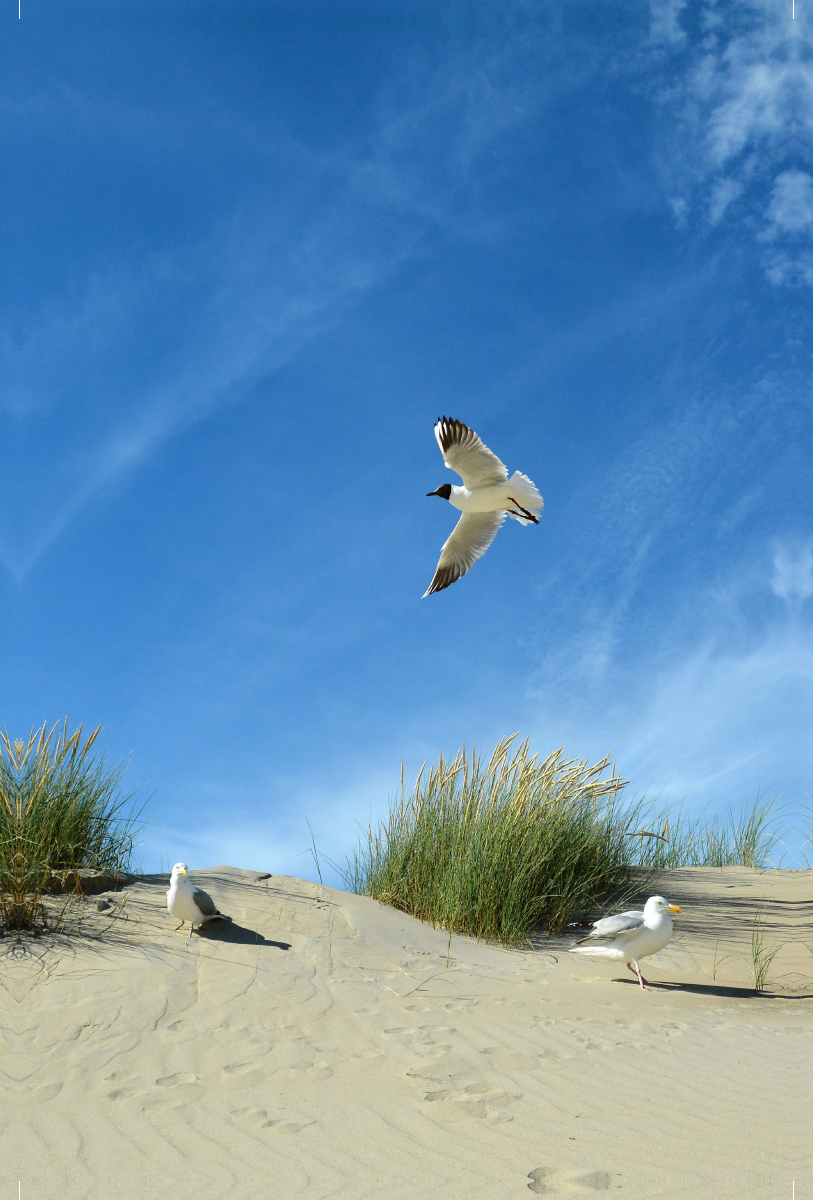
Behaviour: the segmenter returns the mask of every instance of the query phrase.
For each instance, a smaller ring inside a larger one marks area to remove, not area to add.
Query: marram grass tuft
[[[452,760],[422,770],[413,790],[407,794],[402,777],[401,792],[383,822],[363,835],[345,874],[345,885],[445,929],[516,946],[523,944],[531,930],[541,925],[552,935],[560,934],[571,917],[618,893],[630,879],[631,846],[628,833],[629,815],[619,804],[626,782],[616,774],[608,756],[591,766],[584,760],[564,760],[561,748],[541,762],[530,754],[528,740],[515,747],[515,735],[500,742],[487,764],[464,748]]]
[[[7,732],[0,734],[0,915],[6,928],[20,930],[48,924],[42,897],[53,879],[85,867],[124,870],[128,867],[136,835],[143,828],[131,806],[132,795],[118,791],[124,769],[122,765],[107,766],[104,757],[95,760],[90,753],[101,728],[96,728],[82,744],[82,726],[69,736],[66,721],[61,730],[44,727],[30,735],[27,742],[11,741]]]

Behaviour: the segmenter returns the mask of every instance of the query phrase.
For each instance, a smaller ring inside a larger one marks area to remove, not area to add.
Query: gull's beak
[[[681,913],[682,909],[678,906],[674,905],[668,905],[668,911],[676,913]]]
[[[179,873],[185,876],[187,875],[187,873],[186,869],[182,869]]]
[[[426,494],[427,497],[432,496],[440,495],[442,484],[439,488],[433,491]]]

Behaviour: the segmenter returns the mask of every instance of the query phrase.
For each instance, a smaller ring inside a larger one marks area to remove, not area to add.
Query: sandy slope
[[[802,941],[813,942],[813,873],[692,870],[662,873],[656,887],[684,907],[679,945],[653,961],[647,974],[661,986],[645,995],[623,968],[565,954],[569,939],[520,954],[452,937],[366,899],[305,882],[224,867],[192,874],[235,921],[187,941],[164,909],[167,877],[151,877],[125,889],[124,913],[112,922],[88,901],[83,933],[12,956],[5,942],[0,997],[2,1120],[0,1143],[1,1195],[31,1197],[164,1197],[180,1188],[194,1200],[260,1198],[506,1200],[535,1194],[589,1197],[603,1191],[638,1197],[789,1197],[794,1178],[797,1200],[812,1196],[813,959]],[[747,960],[754,914],[761,902],[771,941],[797,939],[774,960],[775,996],[753,997]]]

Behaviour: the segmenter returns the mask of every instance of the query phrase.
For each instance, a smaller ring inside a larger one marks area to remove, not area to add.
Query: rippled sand
[[[659,873],[655,888],[684,907],[678,942],[643,968],[656,989],[645,995],[625,968],[566,954],[569,938],[518,953],[447,935],[372,901],[302,881],[224,867],[192,875],[235,920],[188,940],[165,911],[166,877],[147,877],[123,890],[124,908],[113,921],[88,900],[81,931],[13,953],[7,938],[0,969],[1,1062],[0,1178],[4,1195],[28,1197],[165,1197],[177,1188],[196,1200],[265,1198],[507,1200],[535,1194],[589,1197],[604,1191],[637,1197],[792,1197],[813,1197],[813,1151],[810,1147],[813,1046],[813,873],[694,869]],[[754,996],[749,962],[754,916],[761,909],[767,946],[787,942],[772,962],[770,995]]]

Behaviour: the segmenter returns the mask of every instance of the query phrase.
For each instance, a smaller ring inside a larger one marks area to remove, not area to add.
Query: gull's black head
[[[432,492],[426,494],[429,496],[434,496],[436,495],[449,501],[451,495],[452,485],[448,483],[445,483]]]

